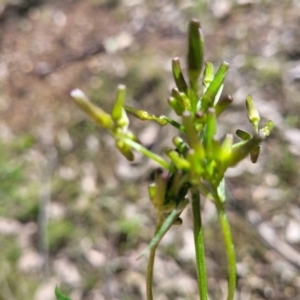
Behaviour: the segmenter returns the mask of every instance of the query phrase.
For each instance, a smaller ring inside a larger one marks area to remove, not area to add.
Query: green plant
[[[154,236],[146,249],[142,252],[141,256],[150,252],[146,279],[147,295],[148,300],[153,300],[152,287],[154,262],[156,249],[166,232],[175,224],[181,224],[180,214],[191,201],[194,225],[194,238],[196,254],[196,263],[200,300],[208,300],[205,254],[200,206],[200,199],[201,195],[211,200],[216,206],[224,240],[228,263],[228,300],[233,300],[236,287],[236,265],[234,248],[229,223],[225,209],[226,200],[224,175],[226,170],[235,165],[249,155],[253,163],[257,161],[259,154],[261,142],[269,135],[273,127],[272,121],[268,121],[264,126],[259,127],[260,118],[250,95],[246,97],[246,105],[248,113],[248,119],[253,127],[253,133],[248,133],[242,130],[237,130],[236,134],[242,141],[234,143],[232,134],[227,134],[221,141],[216,139],[218,117],[225,111],[232,101],[230,96],[221,97],[225,77],[229,67],[228,63],[223,62],[215,74],[212,63],[208,62],[204,63],[203,55],[204,41],[200,25],[197,20],[192,20],[189,25],[187,64],[187,82],[184,76],[178,58],[172,60],[173,75],[176,87],[172,89],[168,103],[177,115],[179,120],[174,120],[162,115],[158,116],[152,115],[145,111],[136,109],[125,105],[125,85],[118,86],[117,96],[110,115],[89,101],[87,97],[79,89],[72,91],[71,95],[77,105],[98,125],[109,132],[115,140],[115,145],[124,156],[130,161],[134,160],[134,150],[155,161],[161,167],[156,171],[155,182],[149,185],[149,196],[157,215],[157,223]],[[164,149],[167,159],[145,148],[134,134],[128,128],[129,124],[128,113],[142,120],[152,120],[163,126],[169,124],[178,129],[179,135],[172,139],[174,147]],[[199,83],[199,78],[202,74],[202,87]],[[190,191],[191,200],[187,199]]]

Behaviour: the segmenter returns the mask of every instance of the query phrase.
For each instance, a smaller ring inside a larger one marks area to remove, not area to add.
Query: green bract
[[[206,62],[203,72],[204,58],[204,41],[199,21],[191,20],[189,27],[187,62],[187,81],[178,58],[172,59],[172,69],[175,85],[168,99],[168,104],[179,118],[175,120],[163,115],[158,116],[125,105],[125,86],[119,86],[111,114],[106,113],[100,108],[91,103],[81,91],[75,89],[71,94],[76,104],[100,127],[108,131],[115,140],[115,145],[124,156],[130,161],[134,160],[133,151],[138,151],[159,164],[161,168],[156,171],[155,182],[148,186],[149,197],[157,215],[157,224],[153,239],[142,254],[143,255],[150,251],[150,255],[147,273],[147,299],[152,300],[152,282],[155,251],[159,242],[172,225],[181,223],[180,215],[190,201],[192,205],[194,222],[194,232],[199,292],[201,300],[208,300],[205,265],[205,258],[200,206],[200,194],[213,201],[216,206],[225,243],[225,250],[228,261],[228,293],[227,300],[233,300],[236,282],[235,257],[230,229],[225,210],[225,185],[224,174],[228,168],[234,166],[250,154],[252,162],[256,162],[259,155],[261,142],[270,134],[273,128],[273,121],[268,121],[263,127],[259,128],[260,116],[250,95],[246,97],[246,104],[245,121],[249,120],[253,127],[253,132],[249,133],[242,130],[237,130],[236,134],[242,141],[234,143],[233,135],[228,133],[220,140],[216,139],[218,118],[229,106],[233,101],[231,96],[221,97],[225,78],[229,67],[229,63],[223,62],[215,74],[212,63]],[[166,148],[162,157],[143,147],[134,134],[129,131],[129,122],[126,112],[143,121],[147,120],[156,122],[162,126],[169,124],[178,129],[181,136],[174,137],[172,141],[175,148]],[[191,199],[187,199],[190,191]],[[202,81],[202,88],[198,86]]]

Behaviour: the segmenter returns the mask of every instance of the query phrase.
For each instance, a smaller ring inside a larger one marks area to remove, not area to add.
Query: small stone
[[[290,220],[288,225],[286,229],[286,238],[288,242],[292,244],[299,243],[300,241],[300,226],[299,222],[296,221],[292,219],[293,220]]]
[[[43,263],[43,259],[35,250],[31,249],[27,249],[21,256],[17,264],[19,269],[24,272],[33,272],[41,270]]]

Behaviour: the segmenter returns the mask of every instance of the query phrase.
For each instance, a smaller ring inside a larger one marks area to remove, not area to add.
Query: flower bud
[[[259,113],[258,112],[254,104],[252,97],[249,94],[246,98],[246,105],[248,113],[248,118],[250,122],[253,126],[256,133],[258,132],[258,126],[260,119]]]
[[[85,94],[80,90],[78,89],[74,89],[76,90],[71,91],[71,96],[80,109],[84,111],[100,128],[109,129],[113,128],[112,127],[112,120],[110,115],[105,112],[100,108],[89,101]]]
[[[171,159],[172,163],[174,164],[177,169],[182,170],[186,170],[186,171],[190,169],[190,164],[188,161],[181,157],[180,156],[178,152],[168,147],[167,147],[164,152],[165,152],[167,156]]]
[[[205,68],[203,78],[203,84],[205,91],[206,91],[208,87],[213,80],[214,76],[214,68],[212,63],[210,62],[206,62],[205,64]]]
[[[200,22],[194,19],[190,22],[189,26],[188,49],[187,61],[188,73],[191,88],[192,87],[197,86],[197,81],[201,73],[202,67],[203,66],[204,40],[203,34],[200,26]]]
[[[265,137],[269,136],[274,127],[274,123],[273,122],[269,120],[260,130],[260,131]]]
[[[201,109],[202,111],[206,111],[208,107],[212,106],[218,93],[223,84],[229,65],[227,62],[223,62],[222,64],[215,75],[213,80],[210,84],[203,96],[202,98]]]
[[[148,186],[148,191],[149,197],[151,201],[153,200],[156,194],[157,186],[155,183],[150,183]]]
[[[217,117],[221,115],[226,109],[233,101],[232,97],[229,95],[222,97],[218,102],[215,107],[216,115]]]
[[[180,92],[184,92],[182,93],[188,94],[188,87],[183,75],[182,70],[180,64],[179,58],[178,57],[174,57],[172,61],[172,67],[173,75],[176,86]]]
[[[116,99],[112,109],[111,115],[114,122],[118,124],[119,122],[123,125],[124,121],[122,123],[122,119],[124,112],[124,108],[126,91],[126,87],[123,85],[119,85],[118,87]],[[124,126],[128,124],[128,117],[126,121],[125,119],[125,123]]]
[[[182,107],[174,97],[169,97],[168,99],[168,103],[171,108],[175,111],[176,115],[181,116],[184,110]]]
[[[185,155],[189,149],[187,144],[183,141],[183,139],[177,136],[173,138],[172,141],[178,152],[184,156],[185,156]]]
[[[132,161],[134,160],[134,155],[131,150],[129,146],[122,141],[121,139],[117,139],[115,143],[116,146],[121,153],[125,156],[127,160]]]

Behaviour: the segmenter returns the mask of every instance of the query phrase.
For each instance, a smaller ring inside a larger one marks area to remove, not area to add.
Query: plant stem
[[[140,144],[128,138],[124,138],[123,141],[129,146],[134,149],[143,154],[147,157],[151,159],[159,164],[164,168],[170,171],[172,169],[170,164],[161,157],[150,151]]]
[[[236,287],[236,263],[235,252],[231,233],[230,226],[224,206],[224,203],[220,201],[216,201],[216,205],[220,222],[223,236],[224,238],[227,258],[228,264],[228,276],[229,274],[228,283],[228,293],[227,300],[233,300],[234,298],[235,291]]]
[[[191,188],[192,200],[193,219],[194,223],[194,237],[196,257],[196,262],[198,282],[198,287],[200,295],[200,300],[207,300],[208,298],[207,285],[207,281],[205,257],[205,251],[204,247],[203,230],[201,217],[200,206],[200,196],[198,188]]]
[[[153,284],[153,273],[155,256],[157,245],[150,250],[150,252],[147,269],[146,282],[146,290],[147,300],[153,300],[152,286]]]
[[[153,300],[152,285],[153,287],[153,274],[155,257],[156,251],[158,244],[156,244],[150,251],[150,253],[147,267],[146,280],[146,292],[147,300]],[[158,219],[157,226],[156,224],[155,234],[158,232],[162,225],[164,220],[162,216],[161,215]]]

